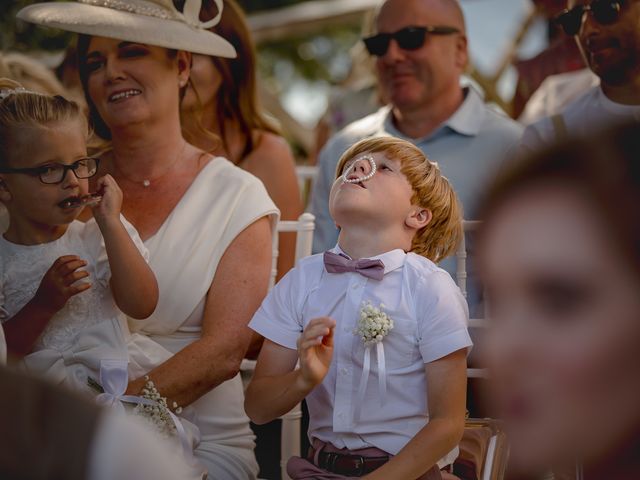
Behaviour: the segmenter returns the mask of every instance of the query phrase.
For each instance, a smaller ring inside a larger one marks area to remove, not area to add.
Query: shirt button
[[[341,374],[346,376],[348,373],[348,369],[344,367],[342,367],[341,370]]]
[[[344,333],[349,333],[350,331],[351,330],[347,327],[344,327],[343,329]]]
[[[352,289],[356,289],[360,287],[360,284],[357,283],[352,285]]]

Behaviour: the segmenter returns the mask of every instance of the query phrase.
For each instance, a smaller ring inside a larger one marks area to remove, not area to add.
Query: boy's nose
[[[353,174],[360,178],[367,175],[371,172],[372,168],[370,161],[367,159],[359,159],[354,162],[352,169]]]

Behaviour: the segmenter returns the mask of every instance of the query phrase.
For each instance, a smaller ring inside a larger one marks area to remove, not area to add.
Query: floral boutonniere
[[[362,372],[357,395],[357,400],[354,405],[362,405],[363,403],[371,366],[371,349],[375,345],[376,351],[379,400],[383,405],[386,394],[386,370],[383,340],[395,326],[393,320],[384,310],[385,306],[381,304],[377,308],[369,302],[363,302],[357,325],[353,333],[361,338],[365,347]],[[354,414],[354,421],[358,422],[361,409],[355,407]]]
[[[360,311],[360,316],[357,327],[353,332],[361,337],[366,347],[382,342],[384,338],[394,326],[393,321],[384,310],[384,305],[381,303],[379,307],[375,307],[369,302],[365,303]]]

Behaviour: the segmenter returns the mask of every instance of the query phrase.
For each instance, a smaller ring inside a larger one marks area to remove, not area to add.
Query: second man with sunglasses
[[[335,177],[335,169],[339,158],[348,147],[362,138],[378,135],[390,135],[410,140],[432,160],[438,163],[443,173],[452,183],[464,206],[466,219],[474,219],[475,209],[485,186],[501,163],[505,153],[519,143],[523,128],[502,113],[485,104],[480,94],[471,86],[461,86],[460,81],[468,62],[467,40],[463,13],[457,0],[386,0],[377,13],[374,33],[363,40],[367,50],[376,59],[376,71],[381,95],[389,103],[377,112],[349,125],[330,139],[321,152],[318,161],[320,172],[312,193],[311,209],[316,218],[316,229],[314,235],[314,252],[322,252],[335,246],[338,232],[329,214],[328,205],[329,192]],[[453,274],[455,270],[455,262],[445,260],[442,266]],[[479,301],[470,298],[471,307]]]
[[[596,129],[611,124],[631,120],[640,121],[640,0],[603,0],[583,1],[569,0],[567,7],[555,20],[565,33],[575,37],[587,65],[599,79],[599,83],[565,107],[561,113],[541,120],[527,127],[523,136],[522,143],[525,149],[533,149],[563,137],[588,135]]]

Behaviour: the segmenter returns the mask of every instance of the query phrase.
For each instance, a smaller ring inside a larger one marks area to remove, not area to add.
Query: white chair
[[[281,456],[280,460],[281,476],[282,480],[289,480],[290,477],[286,474],[286,463],[291,456],[300,456],[300,438],[302,413],[300,403],[290,411],[279,418],[282,422],[281,431]],[[296,266],[299,260],[310,255],[312,250],[313,233],[315,226],[315,217],[309,213],[304,213],[295,221],[280,221],[277,226],[277,232],[296,232],[295,260]],[[241,366],[245,388],[255,368],[256,361],[244,359]],[[275,285],[277,273],[278,245],[276,236],[273,252],[271,276],[269,290]]]
[[[302,414],[301,405],[297,404],[291,411],[280,417],[282,422],[281,433],[281,457],[280,461],[281,473],[281,478],[284,480],[290,479],[286,472],[286,464],[289,458],[293,456],[300,456],[300,444],[301,422]],[[313,234],[315,226],[315,217],[309,213],[304,213],[295,221],[280,221],[277,228],[278,232],[296,232],[295,265],[301,259],[311,255],[312,249]],[[277,268],[272,268],[272,283],[275,284],[275,278],[277,274]],[[277,252],[274,256],[274,266],[277,262]]]
[[[467,298],[467,270],[466,266],[467,256],[465,235],[477,229],[481,223],[480,221],[470,221],[464,220],[463,227],[464,234],[456,251],[456,281],[464,297]],[[486,369],[468,368],[467,370],[468,378],[488,378]],[[471,318],[469,321],[469,329],[473,328],[484,329],[488,327],[488,322],[484,319],[477,319]]]
[[[310,194],[312,190],[319,172],[319,167],[315,165],[297,165],[295,169],[303,205],[306,205],[310,197]]]

